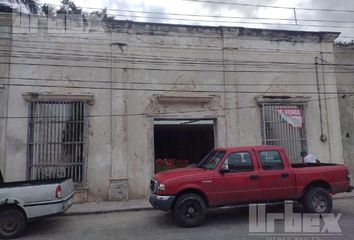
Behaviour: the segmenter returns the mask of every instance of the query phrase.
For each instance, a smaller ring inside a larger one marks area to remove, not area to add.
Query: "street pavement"
[[[30,223],[25,235],[22,239],[34,239],[39,240],[73,239],[82,240],[80,239],[95,240],[116,239],[123,240],[127,239],[148,240],[182,240],[211,239],[215,240],[224,239],[253,239],[276,240],[303,240],[354,239],[354,198],[334,199],[334,214],[342,213],[339,223],[342,233],[331,235],[285,235],[281,230],[277,231],[277,235],[264,235],[258,236],[250,235],[249,228],[248,208],[220,209],[211,210],[208,215],[205,224],[199,227],[187,229],[176,226],[170,213],[167,213],[156,210],[149,210],[114,212],[102,214],[60,216],[41,220],[36,222]],[[283,206],[272,206],[267,208],[270,212],[283,212]],[[284,221],[277,221],[276,229],[280,229]],[[296,208],[297,212],[301,211],[301,208]]]

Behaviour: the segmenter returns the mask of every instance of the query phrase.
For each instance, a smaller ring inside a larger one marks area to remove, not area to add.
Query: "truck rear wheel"
[[[15,208],[11,208],[9,209],[5,209],[0,212],[0,238],[7,239],[15,238],[20,236],[24,231],[26,227],[27,223],[26,218],[23,213],[19,210]]]
[[[204,200],[198,195],[193,193],[187,193],[178,197],[173,207],[173,212],[174,218],[178,225],[185,227],[195,227],[200,225],[204,222],[206,215],[207,210],[206,209],[206,204]]]
[[[306,212],[313,213],[329,213],[332,211],[332,207],[333,205],[331,196],[328,191],[322,188],[312,188],[307,191],[306,192],[303,199],[303,205]]]

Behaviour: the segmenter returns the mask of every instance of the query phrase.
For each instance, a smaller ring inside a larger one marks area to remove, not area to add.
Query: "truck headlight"
[[[165,191],[166,189],[166,188],[165,184],[158,184],[158,191]]]
[[[348,169],[347,174],[347,180],[350,181],[351,181],[352,176],[349,171]]]

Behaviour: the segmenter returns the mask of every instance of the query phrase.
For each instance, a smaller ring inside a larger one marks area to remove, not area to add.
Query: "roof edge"
[[[271,40],[280,41],[284,40],[289,41],[294,41],[327,42],[333,42],[340,34],[340,32],[318,31],[302,31],[294,30],[272,29],[252,28],[233,26],[216,26],[194,25],[162,23],[144,22],[139,22],[124,20],[115,20],[108,24],[108,31],[118,31],[122,28],[127,28],[131,31],[142,32],[146,31],[153,35],[155,33],[168,35],[168,32],[178,32],[206,34],[209,35],[214,34],[223,34],[224,36],[240,38],[244,37],[265,38]]]

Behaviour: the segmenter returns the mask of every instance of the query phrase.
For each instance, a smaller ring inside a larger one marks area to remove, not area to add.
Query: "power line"
[[[66,57],[62,58],[56,56],[52,56],[52,53],[44,53],[20,51],[12,51],[24,54],[17,54],[19,55],[11,54],[12,58],[24,58],[52,60],[59,60],[61,61],[66,60],[82,62],[100,62],[104,63],[109,61],[113,61],[115,63],[124,63],[135,64],[148,63],[160,65],[162,64],[166,64],[170,65],[174,63],[185,65],[192,65],[196,66],[199,65],[205,66],[209,65],[217,67],[229,66],[233,66],[237,65],[240,66],[263,68],[267,68],[271,67],[275,70],[274,65],[281,65],[282,67],[279,72],[285,72],[284,67],[297,69],[300,70],[313,70],[313,63],[285,62],[274,62],[252,61],[241,61],[225,60],[221,59],[217,60],[203,59],[198,58],[194,59],[183,58],[172,58],[170,57],[164,58],[160,56],[144,55],[130,55],[122,57],[121,58],[117,57],[98,58],[97,61],[89,60],[86,59],[88,57],[92,58],[94,55],[82,55],[85,59],[81,58],[69,58],[70,54],[57,54]],[[331,67],[336,66],[354,66],[351,64],[339,64],[327,63],[322,65]],[[69,65],[75,67],[89,67],[89,65],[79,65],[81,66]],[[9,54],[5,54],[1,56],[7,57],[11,56]],[[297,67],[300,65],[308,66],[310,67]],[[257,70],[252,71],[245,71],[248,72],[260,72]],[[100,68],[103,66],[90,66]],[[75,57],[80,56],[80,55],[71,55]],[[159,70],[166,70],[164,67]],[[188,69],[188,71],[192,71],[194,69]],[[237,72],[246,72],[244,71],[234,71]],[[30,55],[35,53],[36,56]],[[44,64],[35,64],[38,65],[46,65]],[[149,69],[143,68],[144,71]],[[8,64],[8,62],[4,62],[2,63]],[[19,64],[14,62],[13,62],[13,64]],[[110,68],[105,66],[104,68]],[[65,65],[59,65],[62,66],[67,66]],[[46,57],[48,55],[51,57]],[[184,69],[179,69],[182,71]],[[9,51],[5,51],[6,53]],[[268,71],[273,72],[275,71]]]
[[[10,61],[12,62],[0,62],[0,63],[5,64],[17,65],[40,66],[64,67],[77,68],[86,68],[91,67],[89,68],[104,69],[114,69],[131,70],[154,71],[182,72],[208,72],[243,73],[294,73],[301,74],[299,73],[308,74],[310,73],[313,74],[313,71],[304,71],[298,70],[300,71],[292,70],[254,70],[223,70],[206,68],[200,69],[196,69],[192,68],[188,69],[184,68],[183,69],[179,68],[156,68],[148,67],[150,68],[144,67],[118,67],[90,65],[83,65],[53,64],[41,63],[43,64],[35,63],[24,63],[16,62]],[[334,73],[334,71],[322,71],[322,73]],[[353,73],[352,71],[344,72],[337,72],[338,73]],[[28,58],[38,59],[39,58],[27,57]],[[224,66],[220,66],[221,69]],[[57,60],[62,60],[61,58]],[[136,64],[141,64],[140,62]]]
[[[16,45],[12,44],[11,52],[15,52],[17,51],[12,49],[16,48],[27,49],[36,49],[41,50],[45,49],[55,51],[53,50],[64,51],[77,52],[81,53],[83,52],[89,53],[83,56],[105,56],[103,55],[96,55],[90,53],[112,54],[111,51],[95,51],[91,49],[79,50],[76,48],[72,48],[64,47],[66,48],[61,48],[57,46],[53,47],[44,47],[43,44],[43,41],[32,41],[34,40],[27,41],[15,39],[12,39],[12,42],[25,43],[38,43],[43,45],[38,46],[30,46]],[[221,47],[209,46],[204,46],[204,48],[198,47],[194,47],[200,45],[192,45],[188,44],[186,48],[185,45],[171,44],[164,43],[165,46],[156,46],[152,42],[150,46],[134,45],[127,45],[128,47],[135,48],[151,49],[152,48],[158,49],[175,50],[181,50],[214,51],[221,51],[222,49]],[[309,55],[318,54],[320,50],[316,51],[306,50],[307,51],[298,49],[294,50],[274,49],[254,48],[246,48],[242,47],[237,49],[237,51],[252,52],[257,52],[264,53],[262,52],[279,54],[286,53],[307,54]],[[331,52],[321,51],[322,53],[339,54],[343,55],[352,53],[347,51],[341,52]],[[52,41],[44,43],[48,45],[53,44],[64,44],[65,42]],[[69,36],[72,38],[82,39],[81,37]],[[0,46],[7,47],[10,45],[0,45]],[[103,46],[107,46],[109,45],[103,44],[98,44]],[[70,43],[73,44],[82,44],[84,43]],[[62,54],[57,52],[53,54],[57,54],[59,55]],[[63,37],[67,39],[67,36]],[[85,43],[88,45],[89,43]],[[84,54],[77,54],[80,55]]]
[[[227,66],[238,66],[264,68],[270,68],[275,69],[276,66],[281,66],[282,69],[287,68],[310,70],[314,69],[314,63],[294,62],[286,61],[288,62],[258,61],[241,61],[217,59],[215,60],[195,58],[182,58],[162,57],[150,55],[132,55],[117,57],[118,56],[102,58],[91,55],[82,55],[58,54],[46,53],[19,51],[14,51],[10,53],[12,58],[27,58],[49,60],[58,60],[62,61],[66,60],[80,62],[86,62],[104,63],[108,62],[119,63],[127,63],[132,64],[149,63],[158,65],[163,64],[176,64],[192,66],[202,65],[203,66],[214,66],[218,67]],[[352,66],[348,64],[341,64],[325,63],[324,66],[330,66],[330,67],[339,65],[344,66]],[[2,53],[0,56],[7,57],[10,55]],[[88,61],[87,57],[91,57]]]
[[[211,60],[207,58],[189,58],[183,57],[177,58],[148,55],[135,55],[135,54],[120,56],[102,57],[94,58],[94,55],[79,55],[61,54],[45,53],[22,51],[12,51],[11,54],[5,50],[3,55],[3,57],[22,58],[40,59],[47,60],[58,60],[62,61],[64,60],[80,62],[87,62],[104,63],[108,62],[134,64],[149,63],[159,65],[168,65],[177,64],[193,66],[206,66],[208,65],[217,67],[232,66],[240,66],[264,68],[273,67],[277,65],[282,66],[281,72],[284,72],[284,67],[293,68],[301,70],[313,70],[314,63],[294,62],[286,61],[288,62],[262,61],[238,61],[226,59]],[[350,64],[323,63],[321,65],[330,67],[337,66],[353,66]],[[106,66],[77,65],[69,65],[75,67],[88,67],[88,66],[100,68],[111,68]],[[19,64],[15,62],[10,62],[14,64]],[[310,66],[308,67],[298,67],[300,66]],[[38,65],[46,65],[44,64],[35,64]],[[91,57],[88,61],[87,57]],[[9,62],[2,62],[6,64]]]
[[[113,53],[110,51],[94,51],[90,48],[85,50],[79,50],[76,48],[60,48],[56,46],[54,47],[33,46],[29,46],[17,45],[12,44],[8,50],[4,49],[0,50],[4,53],[8,53],[9,55],[13,53],[17,53],[40,54],[44,55],[47,54],[51,54],[67,56],[97,57],[104,57],[111,60],[110,55]],[[238,48],[237,51],[264,53],[283,54],[290,53],[303,54],[307,54],[311,55],[318,54],[320,50],[311,52],[312,51],[292,50],[294,51],[288,50],[273,49],[251,48]],[[222,49],[215,49],[203,48],[205,49],[194,48],[186,47],[188,48],[179,47],[175,47],[147,46],[131,45],[128,47],[135,48],[140,48],[147,49],[156,48],[160,48],[168,50],[198,50],[215,51],[222,51]],[[120,55],[125,58],[129,56],[133,56],[137,57],[142,56],[154,56],[152,55],[145,55],[129,54],[129,55],[121,53]],[[346,50],[345,52],[323,52],[321,53],[338,54],[342,55],[345,54],[352,54]],[[15,40],[12,42],[37,43],[44,43],[39,41],[21,41]],[[207,58],[195,58],[191,61],[208,60]],[[47,45],[63,42],[46,42]],[[27,49],[27,51],[17,50],[15,48]],[[0,47],[9,47],[9,45],[4,45],[0,44]],[[164,57],[160,55],[159,56],[156,55],[160,60]],[[52,51],[50,52],[43,52],[43,49]],[[63,51],[72,52],[74,53],[63,53]],[[73,54],[77,52],[80,53],[87,53],[85,54]],[[186,59],[184,56],[179,59]],[[29,51],[34,49],[39,51]],[[219,59],[220,61],[224,61],[223,59]],[[93,53],[100,53],[98,54],[91,54]],[[88,45],[90,43],[85,43]]]
[[[32,78],[28,77],[24,78],[18,77],[11,77],[11,81],[27,81],[62,82],[70,83],[71,82],[83,83],[102,84],[118,84],[141,85],[151,85],[155,84],[159,85],[176,86],[231,86],[271,86],[269,85],[276,86],[298,86],[303,87],[310,86],[317,86],[317,83],[271,83],[273,84],[267,83],[209,83],[200,82],[196,83],[183,83],[177,82],[173,83],[169,82],[146,82],[128,81],[104,80],[96,81],[92,80],[76,79],[71,78],[67,80],[66,79],[38,78]],[[354,86],[354,83],[319,83],[320,86]],[[1,77],[0,75],[0,79],[8,79],[8,77]]]
[[[170,60],[164,61],[160,61],[138,60],[134,61],[126,60],[120,60],[111,62],[114,63],[122,63],[126,65],[137,65],[146,64],[160,66],[172,66],[170,65],[179,66],[187,66],[188,68],[179,69],[163,68],[130,67],[126,66],[118,67],[113,67],[113,69],[125,69],[148,70],[175,71],[190,71],[192,72],[197,71],[220,72],[219,68],[222,68],[226,66],[238,66],[242,67],[242,70],[226,70],[221,72],[248,73],[255,73],[259,72],[266,73],[313,73],[314,69],[313,64],[309,67],[300,67],[293,64],[288,65],[282,64],[278,64],[278,67],[275,63],[271,64],[263,64],[255,62],[253,63],[242,63],[242,62],[231,64],[226,64],[224,65],[220,63],[217,64],[213,63],[202,63],[196,64],[192,62],[181,62],[183,63],[175,62],[175,63]],[[111,69],[111,67],[104,66],[90,65],[86,63],[107,63],[111,61],[93,61],[73,59],[58,58],[36,57],[29,55],[19,56],[13,55],[12,58],[45,60],[81,62],[85,61],[86,65],[75,65],[71,64],[70,67],[82,67],[89,68],[87,67],[98,68]],[[67,65],[49,64],[31,63],[21,63],[24,65],[52,66],[69,66]],[[334,65],[327,64],[329,66],[328,70],[323,72],[330,73],[335,73],[330,71],[329,71],[331,67],[333,69]],[[14,64],[18,65],[22,64],[13,61],[9,62],[5,62],[5,64]],[[354,70],[353,68],[351,72],[348,68],[346,72],[340,71],[336,71],[337,73],[342,72],[344,73],[348,72],[352,73]],[[203,69],[196,69],[190,67],[203,67]],[[210,69],[210,67],[214,67],[216,69]],[[209,67],[209,70],[204,68]],[[343,64],[342,66],[347,66]],[[326,64],[322,64],[325,66]]]
[[[199,66],[202,67],[213,66],[217,68],[225,67],[225,65],[235,66],[238,65],[253,68],[257,67],[257,70],[228,70],[210,69],[211,68],[205,69],[206,68],[198,69],[192,68],[192,65],[196,66],[196,62],[184,62],[179,65],[187,65],[188,68],[172,68],[166,68],[169,66],[174,65],[170,58],[166,61],[162,61],[157,58],[154,61],[142,59],[143,60],[136,60],[136,57],[132,57],[131,60],[125,58],[115,61],[113,59],[109,59],[109,62],[118,63],[128,64],[132,65],[151,64],[159,65],[161,68],[143,67],[118,66],[94,65],[88,65],[87,62],[94,63],[105,63],[108,61],[92,61],[72,59],[67,59],[55,57],[49,58],[45,57],[34,56],[27,54],[21,56],[11,55],[12,58],[29,59],[49,60],[58,61],[75,61],[81,63],[87,63],[85,64],[76,65],[72,64],[59,64],[37,63],[17,62],[13,61],[9,62],[0,62],[4,64],[20,65],[41,66],[71,67],[84,68],[88,67],[102,69],[125,69],[146,70],[153,71],[157,70],[168,71],[182,71],[180,72],[188,71],[193,72],[193,71],[216,72],[236,72],[240,73],[244,72],[247,73],[251,72],[255,73],[259,72],[260,73],[313,73],[313,64],[308,63],[310,67],[297,67],[290,71],[283,68],[279,69],[271,68],[273,64],[282,64],[280,61],[279,63],[255,62],[248,62],[244,63],[240,62],[236,62],[232,64],[210,63],[205,63]],[[321,64],[321,65],[330,67],[339,66],[353,66],[350,64]],[[290,64],[285,62],[284,64],[289,64],[288,68],[295,64],[301,64],[299,63],[294,63]],[[333,71],[321,71],[324,73],[333,73]],[[9,57],[9,55],[5,53],[4,57]],[[271,70],[258,70],[258,69],[265,69],[273,69]],[[300,70],[312,70],[310,71],[302,71]],[[167,66],[163,68],[161,66]],[[353,73],[351,71],[347,73]]]
[[[225,28],[252,29],[258,30],[273,31],[274,33],[278,33],[283,31],[297,33],[300,31],[296,30],[254,28],[250,28],[238,26],[215,26],[193,25],[188,25],[161,23],[143,22],[124,20],[118,20],[119,23],[133,23],[137,25],[146,24],[160,25],[164,26],[179,27],[183,27],[187,26],[191,28],[196,28],[200,27],[205,28],[212,28],[216,31],[209,33],[211,32],[206,32],[199,34],[194,32],[191,34],[186,33],[180,34],[171,34],[174,30],[166,30],[160,29],[152,33],[152,32],[146,29],[146,33],[142,32],[138,32],[130,33],[127,26],[118,26],[113,23],[109,24],[111,28],[118,30],[122,29],[126,31],[117,32],[119,33],[138,36],[139,35],[165,36],[170,37],[174,37],[197,38],[195,37],[218,39],[224,38],[225,39],[246,39],[254,40],[256,37],[240,36],[221,36],[220,29]],[[40,36],[45,36],[42,32],[43,28],[36,26],[25,26],[27,27],[16,26],[15,29],[23,29],[29,32],[21,33],[13,32],[9,34],[15,35],[19,35],[26,36],[26,34],[36,34],[41,32]],[[84,32],[84,27],[82,30],[64,29],[64,24],[63,27],[49,28],[54,30],[62,31],[61,35],[60,33],[56,36],[71,38],[66,34],[87,34],[87,32]],[[300,33],[307,34],[311,34],[318,35],[315,37],[321,38],[320,34],[326,33],[328,32],[308,31],[303,31]],[[81,39],[102,41],[103,40],[110,41],[104,38],[89,38],[79,37],[75,36],[76,38]],[[264,23],[250,23],[258,25]],[[103,34],[107,34],[107,32],[97,32]],[[40,30],[37,32],[30,32],[35,30]],[[342,26],[331,26],[337,28]],[[49,32],[48,35],[55,35]],[[320,25],[324,27],[328,27],[330,26]],[[293,25],[296,27],[301,25]],[[350,29],[354,27],[348,26]],[[290,41],[288,40],[284,39],[284,41]],[[76,26],[75,29],[79,29]],[[94,32],[89,34],[95,34]],[[277,25],[276,23],[272,25]]]
[[[232,110],[246,110],[261,107],[258,105],[248,105],[250,106],[238,107],[221,108],[215,109],[207,109],[195,110],[183,111],[165,112],[161,112],[157,113],[153,112],[147,113],[137,113],[115,114],[105,114],[87,115],[83,117],[90,118],[111,117],[123,117],[144,116],[157,116],[166,115],[179,114],[190,113],[211,112],[225,111]],[[0,115],[0,119],[28,119],[33,117],[27,116],[13,116],[1,117]],[[341,97],[339,96],[335,96],[337,97],[329,97],[323,98],[320,100],[328,100],[337,99]],[[318,99],[311,99],[306,101],[307,102],[311,102],[318,101]],[[41,119],[50,118],[52,117],[47,117],[43,116],[45,117],[41,117]]]
[[[252,64],[252,66],[269,65],[304,65],[313,66],[313,63],[295,62],[285,61],[281,62],[267,61],[238,61],[226,59],[222,59],[210,60],[210,58],[197,58],[175,57],[164,57],[160,55],[140,55],[134,54],[122,55],[120,54],[121,57],[113,56],[107,56],[112,53],[106,51],[107,55],[81,54],[55,53],[49,52],[27,51],[13,50],[11,49],[10,51],[6,50],[0,50],[4,53],[3,57],[9,57],[11,54],[11,57],[31,57],[37,59],[69,60],[75,61],[78,60],[82,61],[81,57],[90,58],[96,57],[97,60],[107,61],[120,60],[124,62],[138,63],[142,60],[147,60],[143,63],[174,63],[197,64],[207,64],[212,63],[217,66],[232,65],[248,65]],[[29,49],[38,49],[43,50],[42,47],[38,48],[30,46],[32,47],[23,47]],[[342,65],[344,64],[322,64],[330,66]],[[71,51],[71,49],[60,48],[60,50]],[[57,48],[44,48],[50,50],[57,50]],[[58,58],[58,56],[63,56],[67,58]],[[79,57],[76,59],[70,58],[72,57]],[[13,53],[18,53],[18,55],[14,55]],[[31,54],[36,54],[36,56],[32,56]],[[164,62],[163,60],[168,60],[168,62]],[[51,56],[48,58],[44,57],[46,56]],[[37,57],[39,56],[45,56],[43,57]],[[173,59],[176,62],[172,62]],[[350,66],[348,63],[346,66]],[[0,45],[1,46],[7,46],[5,45]],[[55,54],[55,57],[52,55]]]
[[[129,47],[148,49],[154,48],[158,49],[179,50],[196,50],[201,51],[199,50],[212,51],[221,51],[222,47],[211,46],[197,47],[199,45],[187,45],[169,44],[165,43],[164,46],[157,46],[156,43],[152,43],[149,45],[126,45]],[[50,45],[51,44],[66,44],[66,42],[54,41],[47,42],[39,41],[32,40],[28,41],[16,39],[12,39],[12,42],[27,43],[39,43],[42,45],[39,47],[28,46],[18,45],[12,45],[12,47],[26,48],[35,49],[62,50],[64,51],[83,52],[84,50],[77,50],[77,48],[58,48],[56,45],[55,48],[49,47],[50,48],[43,47],[43,43]],[[308,54],[312,54],[319,53],[320,50],[316,51],[306,50],[298,50],[300,49],[294,50],[275,49],[253,48],[246,48],[242,47],[234,50],[243,51],[254,51],[261,52],[284,53],[293,53]],[[89,39],[87,38],[83,38],[79,36],[71,36],[53,35],[56,37],[61,37],[71,39]],[[109,52],[95,51],[89,48],[89,51],[85,50],[86,52],[103,53],[111,54]],[[72,45],[81,44],[79,45],[86,44],[92,44],[86,41],[85,43],[79,42],[73,42]],[[99,43],[93,45],[108,46],[110,45]],[[322,51],[322,53],[334,53],[330,52]],[[0,45],[1,46],[8,47],[8,45]],[[51,33],[50,37],[53,37]],[[100,40],[98,39],[92,39],[95,40]],[[247,38],[244,39],[247,40]]]
[[[151,49],[152,47],[156,48],[167,49],[179,49],[177,50],[186,49],[204,50],[211,51],[218,51],[222,48],[215,48],[217,47],[212,48],[212,46],[208,46],[208,48],[179,47],[181,46],[177,44],[168,44],[168,46],[180,46],[175,48],[171,47],[154,46],[150,46],[155,43],[151,43],[151,45],[149,46],[142,46],[136,45],[130,46],[128,47],[145,48]],[[285,50],[275,49],[268,49],[249,48],[247,49],[238,49],[236,50],[243,51],[250,51],[255,50],[265,52],[274,52],[278,53],[287,52],[294,52],[299,53],[310,54],[310,51],[293,50],[293,51],[289,50],[283,51]],[[32,40],[28,41],[15,40],[14,38],[13,42],[23,42],[28,43],[28,42],[32,43],[37,42],[43,44],[43,41],[34,41]],[[72,37],[74,36],[67,37],[69,36],[64,36],[60,35],[60,37],[78,39],[89,39],[91,38],[76,37],[78,36]],[[61,44],[65,44],[67,42],[52,41],[50,42],[44,42],[47,44],[53,44],[57,43]],[[108,46],[108,45],[100,43],[87,43],[85,44]],[[55,50],[52,48],[47,48],[42,47],[37,49],[48,49]],[[84,44],[81,42],[82,43],[76,42],[78,43],[71,43],[72,45],[77,44]],[[65,48],[61,48],[61,50],[70,50],[66,48]],[[27,48],[34,48],[33,46],[29,47],[24,47]],[[103,40],[101,39],[96,39],[101,41]],[[24,46],[17,46],[23,48]],[[344,53],[339,53],[342,54],[346,54],[346,52]],[[185,37],[181,35],[180,35],[180,37]],[[73,49],[74,52],[77,49]],[[98,52],[102,54],[102,51]],[[317,54],[317,51],[313,51],[316,52]],[[23,36],[23,34],[20,35]],[[109,52],[106,53],[109,54]],[[334,52],[329,52],[332,53]]]
[[[67,86],[59,85],[37,84],[29,84],[7,83],[1,83],[1,85],[5,86],[28,87],[56,88],[67,89],[65,88],[72,89],[82,89],[99,90],[132,91],[160,92],[173,92],[178,93],[182,92],[189,93],[227,93],[250,94],[297,94],[312,95],[316,94],[327,95],[334,95],[332,94],[339,95],[347,94],[351,95],[354,94],[354,92],[329,92],[307,91],[288,91],[284,92],[278,91],[266,91],[268,90],[260,91],[250,91],[228,90],[199,90],[173,89],[151,88],[140,88],[118,87],[104,87],[82,86]]]

